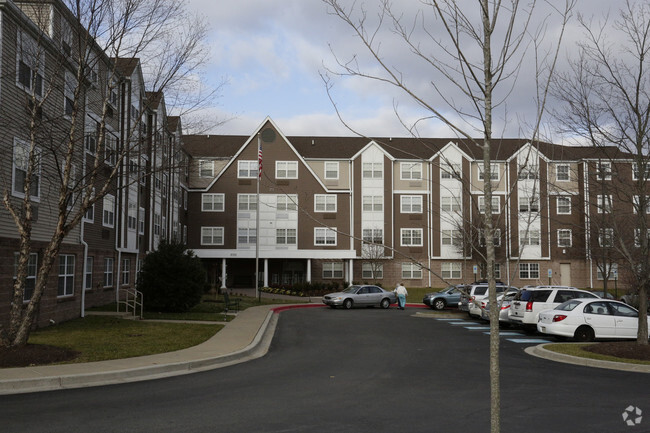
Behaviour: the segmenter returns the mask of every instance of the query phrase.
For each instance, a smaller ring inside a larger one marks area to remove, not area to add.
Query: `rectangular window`
[[[343,267],[343,262],[324,262],[323,265],[323,279],[339,279],[343,278],[344,274]]]
[[[490,163],[490,176],[491,180],[496,181],[500,180],[499,179],[499,168],[498,164],[494,163]],[[482,181],[484,180],[484,165],[480,163],[478,166],[479,173],[478,174],[478,179]]]
[[[65,70],[64,83],[64,115],[68,117],[73,114],[74,104],[74,93],[77,86],[77,82],[75,76],[69,72]]]
[[[612,195],[597,195],[597,212],[600,213],[611,213],[612,211]],[[637,202],[638,204],[638,200],[637,198]]]
[[[259,172],[258,171],[259,167],[258,166],[258,161],[254,161],[247,160],[249,161],[238,161],[238,178],[257,178]]]
[[[383,229],[362,229],[362,238],[365,243],[374,244],[383,244]]]
[[[75,257],[74,255],[69,255],[63,254],[59,256],[58,292],[57,290],[57,297],[70,296],[74,294],[74,279]]]
[[[112,258],[104,258],[104,274],[103,287],[112,287],[113,285],[113,279],[114,259]]]
[[[104,151],[105,163],[111,166],[115,166],[117,159],[117,138],[106,131],[104,140],[105,142],[105,147]]]
[[[30,300],[34,292],[36,283],[37,269],[37,263],[38,257],[37,253],[30,253],[29,255],[27,269],[27,275],[25,283],[25,288],[23,296],[23,302],[26,302]],[[13,274],[14,281],[17,277],[19,257],[19,253],[15,252],[14,255],[14,276]]]
[[[570,165],[568,164],[557,164],[556,167],[556,181],[569,181],[570,179]]]
[[[124,285],[129,285],[130,277],[130,259],[127,258],[122,260],[122,277],[121,284]]]
[[[93,271],[94,257],[90,256],[86,258],[86,265],[84,279],[84,289],[89,290],[87,289],[92,289],[93,285]]]
[[[636,215],[639,211],[642,205],[640,202],[640,197],[642,196],[636,195],[634,196],[633,197],[633,211]],[[650,214],[650,196],[645,196],[645,208],[646,214]]]
[[[609,280],[614,279],[618,279],[618,263],[604,263],[597,266],[597,280],[604,280],[604,276],[607,275]]]
[[[600,162],[596,164],[596,176],[597,180],[611,180],[612,171],[612,167],[611,162]]]
[[[379,263],[364,262],[362,265],[362,278],[367,279],[383,279],[383,264]]]
[[[314,245],[324,245],[333,246],[337,245],[336,233],[335,228],[316,227],[314,230]]]
[[[401,162],[400,165],[400,170],[401,180],[422,180],[422,162]]]
[[[276,229],[276,245],[297,245],[297,229]]]
[[[314,197],[314,212],[337,212],[337,195],[330,195],[316,194]]]
[[[500,197],[498,196],[492,196],[491,200],[492,206],[492,214],[494,215],[499,214],[501,213],[500,204]],[[478,201],[479,213],[484,214],[485,212],[485,196],[478,196]]]
[[[558,247],[564,247],[562,248],[571,247],[572,245],[572,231],[569,229],[559,229],[557,232],[558,243]]]
[[[540,234],[539,230],[520,230],[519,234],[520,246],[525,246],[529,245],[533,246],[540,245]]]
[[[634,229],[634,243],[635,247],[641,247],[640,229],[636,228],[638,229]],[[647,239],[648,241],[648,245],[650,245],[650,229],[647,229],[646,234]]]
[[[12,192],[14,196],[20,197],[24,197],[27,180],[27,176],[29,169],[30,144],[21,140],[14,139],[13,156],[13,169]],[[41,164],[41,152],[39,148],[35,146],[34,151],[34,164],[32,172],[30,187],[30,195],[32,199],[38,201],[40,194]]]
[[[115,198],[112,194],[107,194],[103,199],[103,213],[102,222],[103,226],[108,227],[114,227],[115,221]]]
[[[460,179],[462,173],[460,164],[446,163],[442,163],[440,168],[441,172],[441,179]]]
[[[520,164],[519,169],[518,180],[534,180],[538,179],[539,175],[539,166],[535,165],[527,165],[521,166]]]
[[[443,246],[451,246],[460,247],[462,244],[462,236],[460,230],[441,230],[441,241]]]
[[[613,228],[600,228],[599,231],[598,240],[600,248],[601,247],[612,247],[613,245],[614,236],[614,232]]]
[[[201,245],[224,245],[224,227],[201,227]]]
[[[650,163],[646,162],[643,162],[640,168],[638,163],[634,163],[632,164],[633,180],[639,180],[639,178],[642,172],[644,172],[644,176],[643,180],[650,180]]]
[[[501,230],[500,228],[497,228],[493,229],[493,244],[496,248],[501,246]],[[485,234],[484,229],[479,229],[479,245],[483,248],[486,244]]]
[[[29,36],[24,32],[19,30],[17,33],[17,49],[16,68],[17,72],[16,85],[22,88],[29,93],[39,97],[43,96],[43,88],[45,64],[45,48],[38,45],[36,41]]]
[[[523,196],[519,197],[519,212],[539,212],[539,196]]]
[[[422,270],[421,266],[415,263],[409,262],[402,262],[402,279],[422,279]]]
[[[138,225],[137,221],[138,215],[137,211],[136,204],[135,202],[129,201],[128,205],[127,222],[127,226],[128,230],[132,231],[136,231]]]
[[[238,211],[253,211],[257,209],[257,198],[256,194],[238,194]]]
[[[453,196],[444,196],[440,198],[441,208],[442,212],[461,212],[462,209],[459,197]]]
[[[325,162],[324,167],[325,179],[336,180],[339,178],[339,162]]]
[[[422,196],[416,196],[403,195],[401,198],[401,213],[422,213]]]
[[[363,196],[363,212],[381,212],[383,209],[383,196]]]
[[[198,161],[199,169],[199,177],[213,177],[214,175],[214,162],[210,160],[200,160]]]
[[[423,229],[409,228],[401,229],[401,246],[423,246]]]
[[[383,162],[368,162],[363,164],[362,170],[363,178],[370,179],[383,179]]]
[[[556,198],[557,214],[562,214],[566,215],[571,214],[571,197],[569,196],[559,196]]]
[[[202,211],[207,212],[224,212],[224,205],[225,195],[222,193],[218,194],[202,194]]]
[[[145,231],[145,209],[141,207],[138,210],[138,231],[139,235],[144,235]]]
[[[298,179],[298,161],[276,161],[276,171],[275,175],[276,179]]]
[[[256,244],[257,238],[257,230],[254,228],[247,228],[238,228],[238,244],[242,245],[251,244]]]
[[[539,263],[519,263],[519,279],[539,279]]]
[[[462,279],[462,267],[461,263],[455,262],[442,262],[441,265],[441,273],[443,279]]]
[[[278,195],[276,199],[276,211],[296,211],[297,207],[298,199],[296,194],[289,194],[287,195]]]

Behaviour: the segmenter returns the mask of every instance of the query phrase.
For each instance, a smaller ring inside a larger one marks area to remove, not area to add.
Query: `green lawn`
[[[557,343],[555,344],[549,344],[544,346],[545,349],[558,353],[584,358],[599,360],[611,361],[636,364],[650,365],[650,361],[621,358],[594,353],[583,349],[584,346],[595,343],[586,343],[582,344],[570,343],[565,344],[563,343]]]

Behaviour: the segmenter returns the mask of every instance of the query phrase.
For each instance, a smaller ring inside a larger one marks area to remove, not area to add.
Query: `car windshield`
[[[570,300],[558,305],[555,309],[555,310],[566,311],[571,311],[579,305],[581,304],[581,302],[576,300]]]
[[[354,285],[352,286],[351,286],[342,291],[342,293],[356,293],[360,286]]]

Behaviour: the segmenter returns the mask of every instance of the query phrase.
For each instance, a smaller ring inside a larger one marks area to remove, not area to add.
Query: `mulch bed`
[[[0,348],[0,368],[21,367],[44,365],[68,361],[75,359],[80,355],[80,352],[53,346],[28,344],[22,347],[10,348]]]
[[[639,345],[634,341],[626,341],[624,342],[604,342],[585,346],[583,349],[590,352],[605,355],[626,359],[632,359],[637,360],[650,361],[650,345]]]

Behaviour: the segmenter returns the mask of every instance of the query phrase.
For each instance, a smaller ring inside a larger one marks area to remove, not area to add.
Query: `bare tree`
[[[29,94],[25,102],[25,110],[13,110],[19,117],[14,119],[27,137],[14,154],[15,163],[21,168],[21,183],[18,197],[7,186],[3,193],[3,204],[19,232],[19,252],[8,328],[0,330],[0,343],[4,346],[24,345],[29,337],[52,267],[64,241],[78,226],[86,213],[108,193],[137,184],[139,177],[150,175],[143,170],[170,170],[169,162],[158,166],[140,167],[136,176],[130,175],[129,160],[146,152],[147,137],[155,136],[158,131],[143,131],[145,109],[135,110],[123,103],[119,113],[130,117],[132,121],[121,125],[114,115],[123,78],[120,64],[142,65],[145,79],[157,100],[166,92],[176,96],[194,80],[205,59],[205,25],[201,19],[189,15],[182,2],[174,0],[67,0],[61,1],[26,1],[17,3],[33,23],[20,30],[17,50],[21,60],[18,80]],[[39,236],[46,238],[34,288],[27,288],[26,283],[35,228],[34,197],[39,188],[48,195],[40,204],[40,213],[49,212],[50,225],[39,224]],[[179,115],[209,101],[214,92],[209,91],[185,97]],[[88,141],[86,115],[93,113],[95,135]],[[64,95],[64,113],[60,116],[52,115],[60,112],[60,94]],[[121,127],[119,140],[108,132]],[[28,304],[22,305],[26,290],[31,293]],[[92,157],[87,156],[84,149],[92,149]]]
[[[554,93],[565,104],[565,110],[558,114],[564,132],[605,151],[605,157],[597,162],[596,175],[610,183],[610,191],[602,194],[603,199],[611,196],[615,202],[610,212],[614,214],[608,227],[596,227],[600,232],[600,238],[609,240],[607,244],[624,263],[624,267],[639,295],[639,320],[637,344],[648,345],[647,297],[650,292],[650,242],[647,235],[650,224],[647,211],[650,204],[648,189],[650,178],[650,85],[649,77],[650,67],[650,6],[645,2],[626,1],[615,19],[606,16],[601,23],[578,17],[585,36],[579,44],[579,55],[570,64],[570,70],[557,76]],[[623,165],[628,167],[632,160],[632,182],[621,182],[615,172],[623,176]],[[637,242],[630,242],[632,229]],[[608,260],[603,261],[603,270],[607,265]],[[618,151],[612,150],[611,146],[618,146]],[[602,173],[603,166],[610,172]],[[621,164],[623,158],[629,162]],[[635,210],[627,213],[626,208]],[[600,207],[608,204],[600,203]]]
[[[370,60],[372,66],[364,67],[362,58],[356,54],[344,59],[335,55],[339,70],[331,72],[340,76],[360,77],[393,87],[425,110],[428,117],[420,120],[439,120],[460,136],[482,149],[483,159],[483,192],[485,203],[483,226],[485,238],[485,256],[490,292],[490,304],[496,305],[494,269],[495,258],[492,201],[491,161],[495,135],[493,118],[496,109],[503,109],[515,85],[529,42],[537,49],[543,32],[542,28],[532,29],[530,22],[535,6],[534,1],[527,10],[523,2],[490,0],[464,3],[450,0],[426,0],[413,18],[409,18],[395,5],[387,0],[379,1],[377,16],[370,16],[363,5],[346,6],[338,0],[324,0],[332,13],[351,28]],[[500,411],[498,309],[492,307],[490,340],[491,432],[500,432]],[[392,62],[390,54],[407,53],[421,68],[427,69],[429,90],[423,90],[423,85],[416,80],[409,80],[414,72],[401,69],[398,61]],[[536,94],[530,97],[538,102],[538,115],[530,138],[535,141],[545,102],[547,86],[538,82]],[[541,65],[535,76],[539,80],[551,76],[557,56],[558,43],[547,54],[544,74]],[[569,1],[560,12],[564,24],[572,5]],[[417,123],[408,127],[411,132],[417,133]],[[326,78],[328,89],[333,84]],[[564,33],[562,23],[559,34]]]

